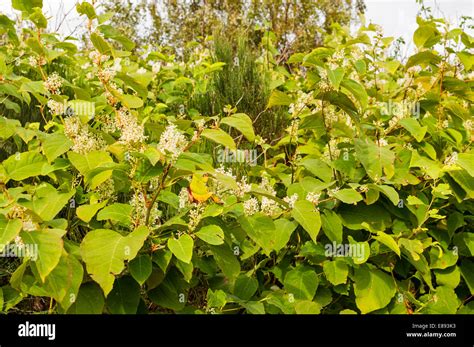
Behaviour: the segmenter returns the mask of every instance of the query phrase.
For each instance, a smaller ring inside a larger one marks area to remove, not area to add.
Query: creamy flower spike
[[[47,105],[53,115],[59,115],[64,114],[65,110],[64,103],[58,102],[52,99],[49,99],[47,103]]]
[[[387,140],[383,138],[381,138],[377,140],[377,145],[380,147],[387,146],[388,144]]]
[[[40,57],[30,56],[28,59],[29,65],[36,68],[37,67],[42,66],[47,64],[45,63],[47,63],[45,58],[41,56]]]
[[[250,216],[251,216],[256,213],[259,212],[259,204],[258,200],[254,197],[252,197],[244,202],[243,205],[245,215]]]
[[[135,193],[129,202],[133,209],[132,212],[132,218],[136,225],[145,225],[146,221],[147,209],[145,205],[145,200],[142,192],[135,192]],[[155,205],[150,212],[149,223],[151,227],[157,227],[162,224],[160,221],[161,213]]]
[[[177,128],[175,124],[171,124],[166,127],[165,131],[161,135],[159,142],[157,146],[158,151],[164,155],[170,155],[172,160],[175,161],[184,150],[188,144],[188,140],[186,138]]]
[[[143,143],[147,138],[144,134],[144,126],[139,124],[135,116],[133,116],[126,108],[122,108],[116,113],[115,120],[115,127],[121,131],[121,135],[118,141],[123,144],[130,146]]]
[[[289,105],[289,113],[293,115],[297,115],[303,111],[306,106],[310,104],[313,100],[313,97],[311,93],[304,93],[303,91],[299,90],[297,93],[297,100],[296,102]]]
[[[187,189],[188,188],[182,187],[179,194],[179,208],[180,210],[185,208],[188,206],[189,202],[189,193]]]
[[[97,73],[97,76],[101,82],[106,83],[110,82],[115,76],[117,71],[111,68],[106,68],[101,70],[100,69]]]
[[[82,124],[80,119],[76,116],[71,116],[64,119],[64,131],[65,135],[73,141],[72,151],[78,153],[82,154],[86,154],[92,151],[97,150],[101,150],[105,148],[107,144],[104,140],[97,135],[89,131],[87,124],[86,125]]]
[[[48,77],[44,83],[44,87],[52,94],[59,94],[59,89],[61,88],[62,84],[62,80],[60,76],[55,72],[48,76]]]
[[[33,231],[37,229],[37,227],[36,225],[31,218],[31,217],[27,216],[29,217],[22,221],[22,229],[25,231]]]
[[[292,209],[293,209],[295,204],[299,197],[297,193],[292,194],[294,195],[284,197],[283,200],[288,203],[289,207]]]
[[[28,62],[31,67],[37,67],[38,65],[36,58],[37,57],[31,56],[28,58]]]
[[[16,245],[21,248],[22,246],[23,248],[25,244],[24,243],[21,237],[20,236],[16,236],[14,240],[15,245]]]
[[[24,207],[20,205],[14,205],[10,210],[8,213],[8,217],[11,219],[20,219],[22,222],[22,230],[27,231],[32,231],[37,230],[37,226],[30,215],[26,213],[27,209]]]
[[[202,214],[204,210],[204,206],[201,204],[194,204],[192,209],[190,210],[189,215],[189,228],[190,230],[194,230],[202,219]]]
[[[116,58],[115,60],[114,58],[114,63],[111,68],[113,70],[117,72],[121,72],[122,68],[121,64],[122,58]]]
[[[247,193],[251,191],[251,184],[248,184],[247,182],[247,178],[245,175],[237,184],[238,187],[236,191],[235,190],[235,195],[240,198],[241,198]]]
[[[278,212],[279,208],[279,207],[278,203],[274,200],[265,196],[263,196],[261,200],[261,212],[265,214],[270,216],[273,215]],[[271,185],[267,177],[263,177],[261,183],[259,187],[263,190],[267,192],[269,194],[273,196],[276,196],[276,192],[272,186]]]
[[[453,152],[451,155],[447,156],[444,162],[445,165],[448,166],[453,166],[457,164],[458,158],[458,154],[457,152]]]
[[[328,161],[330,161],[339,158],[341,154],[341,149],[338,147],[339,143],[347,143],[351,141],[347,138],[331,138],[330,140],[325,147],[323,154],[323,157]]]
[[[295,138],[299,137],[298,136],[299,124],[299,119],[296,119],[292,120],[291,124],[288,130],[290,137]]]
[[[161,70],[161,63],[159,62],[154,62],[152,65],[152,71],[155,75],[156,74]]]
[[[231,191],[227,191],[227,188],[221,185],[217,179],[214,193],[223,199],[224,195],[232,194],[240,198],[244,197],[245,194],[251,191],[251,184],[247,183],[248,178],[244,175],[239,182],[236,177],[233,173],[231,167],[227,170],[221,165],[219,168],[215,169],[215,171],[222,174],[232,178],[237,181],[237,189],[232,189]]]
[[[97,51],[92,51],[89,55],[89,57],[95,65],[99,65],[105,62],[109,59],[109,57],[108,55],[104,55],[100,53]]]
[[[309,192],[306,196],[306,200],[307,200],[314,204],[318,204],[321,194],[319,193]]]

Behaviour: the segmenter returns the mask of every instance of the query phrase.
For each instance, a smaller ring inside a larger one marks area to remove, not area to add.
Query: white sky
[[[371,22],[382,26],[386,36],[403,37],[407,43],[411,42],[413,33],[416,29],[416,15],[420,7],[415,0],[365,0],[367,7],[366,15],[365,15],[367,23]],[[75,4],[78,0],[43,0],[43,10],[50,18],[50,29],[56,30],[59,26],[59,32],[64,35],[77,32],[76,28],[81,26],[85,19],[79,17],[75,9]],[[469,16],[474,17],[474,0],[425,0],[425,4],[432,7],[435,17],[443,17],[447,19],[455,25],[458,23],[461,16]],[[0,11],[7,14],[11,18],[20,14],[11,8],[11,0],[0,0]],[[65,21],[58,20],[63,18],[65,13],[68,14]],[[410,50],[411,46],[406,48]]]
[[[416,16],[421,6],[414,0],[365,0],[367,10],[365,15],[367,23],[372,22],[383,27],[385,36],[403,37],[408,46],[411,43],[413,34],[417,27]],[[446,19],[455,26],[459,23],[461,16],[469,16],[474,17],[474,0],[424,0],[425,6],[432,7],[432,12],[435,17],[442,17]],[[406,47],[409,49],[413,47]]]

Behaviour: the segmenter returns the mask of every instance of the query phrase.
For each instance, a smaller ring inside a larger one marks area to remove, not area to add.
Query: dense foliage
[[[47,22],[41,10],[41,0],[12,2],[34,26],[17,33],[14,22],[0,15],[0,143],[0,249],[23,257],[0,257],[0,307],[2,312],[113,313],[177,312],[190,313],[473,313],[474,270],[473,199],[474,195],[473,110],[473,38],[460,28],[450,28],[443,20],[419,17],[413,39],[417,51],[404,62],[390,56],[391,41],[374,25],[362,26],[353,37],[346,28],[336,24],[322,47],[292,55],[284,65],[279,64],[274,35],[268,34],[253,68],[271,91],[265,112],[282,116],[288,127],[273,137],[254,127],[262,114],[242,114],[238,103],[201,113],[196,105],[215,93],[215,80],[227,83],[222,74],[229,64],[215,61],[209,51],[213,38],[201,43],[193,42],[195,53],[184,63],[157,50],[141,57],[130,53],[134,45],[85,2],[77,6],[78,12],[88,17],[91,48],[79,49],[73,40],[60,40],[57,34],[44,32]],[[28,118],[39,109],[40,120]]]

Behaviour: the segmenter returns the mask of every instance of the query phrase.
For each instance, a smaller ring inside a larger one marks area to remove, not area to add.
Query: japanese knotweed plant
[[[451,29],[442,19],[418,18],[419,27],[413,36],[417,51],[404,62],[389,55],[393,39],[384,37],[376,25],[363,26],[354,37],[344,28],[336,26],[323,47],[291,56],[285,68],[277,64],[276,49],[264,53],[260,61],[273,68],[262,76],[273,89],[267,109],[287,107],[290,125],[282,138],[265,139],[255,133],[251,117],[230,104],[219,115],[204,115],[186,105],[193,96],[207,93],[210,76],[224,65],[212,61],[207,47],[211,42],[189,44],[196,48],[185,63],[159,50],[146,54],[135,51],[133,42],[107,23],[107,15],[98,15],[87,1],[76,6],[79,13],[87,17],[90,45],[79,47],[71,40],[61,40],[57,34],[44,32],[47,22],[41,11],[41,1],[16,1],[14,5],[34,27],[18,31],[9,18],[0,15],[0,113],[1,162],[0,169],[0,267],[0,307],[3,312],[33,310],[27,298],[46,298],[43,310],[60,313],[143,313],[148,312],[225,313],[472,313],[471,297],[474,287],[472,216],[474,189],[472,56],[473,38],[461,28]],[[231,154],[222,163],[208,145]],[[256,151],[255,161],[247,162],[242,147]]]

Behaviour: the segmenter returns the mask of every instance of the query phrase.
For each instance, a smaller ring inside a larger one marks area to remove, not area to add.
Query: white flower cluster
[[[194,122],[197,128],[199,129],[203,129],[206,122],[205,119],[199,119]]]
[[[219,181],[220,180],[216,180],[213,189],[214,194],[220,198],[222,198],[221,199],[229,193],[226,187],[222,185]],[[223,165],[219,166],[221,167],[215,169],[216,172],[234,179],[236,181],[236,177],[233,173],[231,168],[230,167],[227,171]]]
[[[115,57],[114,62],[111,68],[111,69],[117,72],[123,71],[122,70],[122,66],[121,64],[122,58],[116,58]]]
[[[16,236],[14,240],[15,245],[20,248],[24,247],[25,244],[24,243],[21,237],[20,236]]]
[[[320,193],[308,192],[305,199],[314,204],[318,204],[321,195]]]
[[[383,34],[383,30],[382,26],[381,26],[378,24],[374,24],[375,30],[376,35],[378,36],[382,36]]]
[[[132,218],[136,226],[137,225],[145,225],[146,221],[147,209],[145,204],[145,200],[142,192],[136,192],[130,199],[129,203],[132,207]],[[152,227],[157,227],[162,224],[160,220],[161,216],[161,211],[155,206],[150,210],[149,225]]]
[[[27,209],[24,207],[20,205],[14,205],[10,210],[8,213],[8,217],[11,219],[22,219],[24,216]]]
[[[169,124],[161,135],[159,142],[157,146],[158,151],[164,155],[170,154],[172,161],[175,161],[184,150],[188,144],[186,137],[180,132],[174,124]]]
[[[295,103],[291,103],[289,106],[289,113],[293,115],[297,115],[301,113],[307,105],[308,105],[313,101],[313,97],[312,93],[304,93],[303,91],[299,90],[298,89],[297,96],[297,100]]]
[[[288,130],[290,137],[295,138],[299,137],[298,136],[299,124],[299,119],[296,119],[292,120],[291,124]]]
[[[202,218],[202,214],[204,210],[204,205],[200,204],[193,204],[193,208],[190,210],[189,215],[189,228],[191,231],[195,229],[201,220]]]
[[[246,215],[250,216],[258,212],[261,212],[269,216],[275,215],[276,213],[280,211],[280,207],[278,203],[274,200],[268,197],[262,196],[260,204],[257,198],[252,197],[243,202],[244,212]],[[267,177],[263,177],[261,182],[259,188],[264,191],[269,195],[276,196],[276,192],[270,183]]]
[[[255,213],[259,212],[260,208],[259,207],[259,203],[257,199],[258,198],[252,197],[244,202],[243,205],[245,215],[250,216],[254,215]]]
[[[237,190],[234,191],[236,196],[240,198],[241,198],[247,193],[251,191],[251,184],[247,183],[247,177],[245,176],[243,176],[241,180],[238,182],[237,183]]]
[[[352,121],[351,117],[347,114],[340,112],[336,112],[335,108],[331,106],[325,109],[326,112],[324,113],[326,124],[329,128],[330,127],[335,123],[340,122],[344,122],[347,126],[351,126],[352,125]]]
[[[255,143],[260,146],[264,146],[262,145],[266,144],[266,139],[262,137],[259,135],[257,135],[255,139]]]
[[[64,103],[58,102],[52,99],[49,99],[47,103],[47,105],[50,110],[51,114],[55,115],[59,115],[64,114],[65,110]]]
[[[153,74],[157,74],[161,69],[161,62],[153,62],[151,66],[152,66],[152,70]]]
[[[339,67],[342,67],[349,71],[350,64],[351,66],[350,60],[345,58],[344,51],[342,50],[337,50],[328,61],[328,65],[331,70],[333,70]]]
[[[179,198],[179,209],[181,210],[187,207],[189,203],[189,193],[187,188],[185,187],[182,187],[178,196]]]
[[[119,130],[116,123],[114,118],[110,115],[101,115],[97,118],[100,120],[101,124],[101,130],[107,133],[114,133],[118,131]]]
[[[11,219],[20,219],[22,222],[22,230],[27,231],[32,231],[37,230],[37,226],[30,215],[26,213],[27,209],[24,207],[20,205],[14,205],[10,210],[8,213],[8,217]]]
[[[139,74],[144,74],[148,71],[144,68],[142,67],[138,69],[137,69],[136,73]]]
[[[75,153],[85,154],[95,150],[100,150],[104,149],[107,145],[105,141],[94,133],[90,132],[87,125],[83,125],[80,120],[77,116],[69,116],[64,121],[64,132],[66,136],[72,140],[73,144],[72,151],[77,152]]]
[[[109,57],[108,55],[104,55],[97,51],[92,51],[91,53],[90,51],[89,57],[95,65],[100,65],[105,62],[109,59]]]
[[[215,169],[216,172],[221,174],[225,175],[234,179],[236,179],[236,177],[237,176],[233,175],[232,169],[230,168],[226,170],[224,166],[222,164],[220,167]]]
[[[451,155],[447,156],[444,162],[445,165],[448,166],[452,166],[456,165],[456,164],[458,160],[458,154],[457,152],[453,152]]]
[[[252,197],[243,202],[244,215],[251,216],[258,212],[261,212],[269,216],[273,216],[277,213],[281,211],[279,204],[274,200],[266,197],[262,197],[261,202],[255,197]],[[295,193],[290,196],[283,197],[284,202],[288,203],[290,209],[294,209],[295,205],[299,198],[299,194]],[[321,193],[308,192],[305,199],[313,204],[317,205],[320,201]],[[260,185],[260,187],[268,193],[274,196],[276,195],[274,189],[270,185],[268,180],[265,176]],[[337,188],[333,190],[332,189],[331,193],[337,192]]]
[[[316,88],[322,91],[327,91],[331,89],[331,85],[328,78],[327,71],[323,69],[319,69],[320,80],[317,84],[317,86]]]
[[[231,191],[227,191],[227,188],[223,186],[217,181],[214,188],[214,194],[223,199],[225,195],[232,194],[240,198],[243,198],[245,194],[251,191],[251,185],[247,181],[248,178],[245,176],[242,177],[240,181],[238,181],[236,176],[233,173],[230,167],[227,171],[222,164],[219,168],[215,169],[215,171],[222,174],[232,178],[236,181],[237,185],[237,189],[232,189]]]
[[[121,130],[121,135],[119,139],[119,143],[125,144],[131,146],[142,143],[148,138],[144,134],[144,126],[139,124],[134,116],[124,108],[122,108],[116,113],[115,121],[117,128]]]
[[[116,70],[115,70],[112,68],[107,67],[107,68],[102,69],[97,72],[97,76],[101,82],[105,84],[109,82],[114,78],[116,74]]]
[[[422,71],[422,70],[421,66],[417,65],[415,65],[407,69],[407,73],[411,74],[413,75]]]
[[[22,229],[25,231],[33,231],[37,229],[37,227],[35,223],[33,221],[30,216],[26,216],[28,217],[22,221]]]
[[[58,94],[60,89],[62,85],[62,80],[60,76],[55,72],[48,76],[46,80],[46,81],[43,82],[45,88],[52,94]]]
[[[46,60],[45,58],[41,56],[37,56],[37,57],[32,55],[32,56],[29,57],[28,60],[30,66],[35,67],[46,65]]]
[[[387,146],[388,144],[387,140],[383,138],[381,138],[377,140],[377,145],[380,147]]]
[[[340,157],[341,151],[338,147],[338,144],[342,142],[347,142],[350,140],[346,138],[331,138],[324,148],[323,157],[324,158],[328,161],[335,160]]]
[[[283,200],[288,203],[289,207],[292,209],[293,209],[295,204],[299,197],[297,193],[292,194],[294,195],[284,197]]]
[[[274,200],[265,196],[263,196],[261,202],[261,212],[265,214],[270,216],[275,214],[278,210],[279,208],[278,203]],[[276,192],[272,186],[271,185],[267,177],[263,177],[262,181],[259,187],[263,190],[267,192],[269,194],[273,196],[276,196]]]

